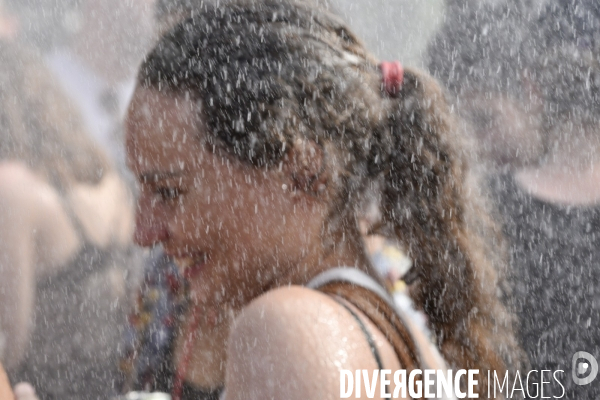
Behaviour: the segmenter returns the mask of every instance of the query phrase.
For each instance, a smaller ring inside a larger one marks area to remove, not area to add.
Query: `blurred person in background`
[[[106,153],[88,134],[77,110],[56,85],[41,56],[24,42],[19,29],[24,23],[12,8],[3,3],[0,14],[0,229],[0,345],[0,359],[13,383],[25,381],[33,385],[41,399],[86,399],[107,398],[114,385],[118,346],[128,307],[129,280],[135,270],[130,238],[133,222],[132,197]],[[27,389],[18,384],[16,392]]]
[[[540,107],[534,102],[530,102],[528,97],[532,92],[523,88],[529,88],[527,80],[522,79],[526,68],[521,48],[524,38],[528,35],[526,21],[529,12],[535,8],[533,0],[447,0],[445,21],[429,47],[429,70],[440,79],[449,90],[454,104],[466,124],[462,128],[475,140],[479,151],[476,165],[484,166],[486,171],[492,169],[497,171],[517,168],[535,161],[540,148],[541,138],[537,128],[539,113],[531,107]],[[497,115],[506,115],[510,118],[498,120]]]
[[[58,83],[82,117],[85,129],[103,148],[121,172],[125,172],[122,131],[122,120],[134,87],[134,75],[138,65],[153,39],[154,25],[152,15],[155,0],[65,0],[57,2],[50,0],[5,0],[23,21],[28,21],[22,28],[22,37],[41,51],[49,68],[55,76]]]
[[[600,331],[596,328],[600,317],[600,132],[600,3],[594,0],[548,0],[540,1],[452,2],[445,24],[430,48],[431,71],[448,85],[460,113],[470,125],[464,127],[480,145],[479,159],[487,164],[485,187],[495,201],[510,245],[511,265],[509,272],[510,289],[507,298],[519,317],[519,338],[535,370],[562,370],[567,399],[596,399],[600,397],[600,387],[594,384],[579,386],[571,380],[572,366],[572,356],[580,350],[600,358]],[[545,395],[561,397],[563,389],[555,384]]]

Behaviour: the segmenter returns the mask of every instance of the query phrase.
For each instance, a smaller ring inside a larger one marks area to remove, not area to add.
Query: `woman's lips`
[[[184,278],[188,280],[195,277],[203,268],[206,263],[206,259],[205,255],[200,257],[177,257],[173,259],[177,265],[180,272]]]

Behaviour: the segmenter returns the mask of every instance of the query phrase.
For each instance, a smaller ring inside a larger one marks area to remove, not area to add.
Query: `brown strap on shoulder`
[[[410,334],[394,310],[376,294],[369,290],[346,282],[332,282],[322,286],[317,290],[330,295],[339,296],[354,306],[368,318],[383,334],[388,341],[392,346],[402,367],[409,372],[414,369],[419,368],[419,362],[415,345]]]
[[[313,278],[306,286],[332,296],[336,296],[351,304],[368,318],[382,333],[392,346],[401,366],[409,374],[416,369],[447,370],[446,364],[436,348],[427,336],[401,309],[397,307],[391,295],[374,279],[365,273],[355,268],[341,267],[328,270]],[[440,398],[448,400],[456,398],[444,396]],[[431,393],[437,393],[436,389]]]

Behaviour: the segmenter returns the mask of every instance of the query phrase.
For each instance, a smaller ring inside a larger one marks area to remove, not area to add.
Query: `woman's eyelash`
[[[157,189],[156,188],[156,192],[163,200],[167,201],[171,201],[177,199],[181,194],[181,190],[177,188],[172,188],[162,187]]]

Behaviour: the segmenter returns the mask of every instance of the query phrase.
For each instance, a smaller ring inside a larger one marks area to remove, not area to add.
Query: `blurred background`
[[[425,67],[426,51],[427,46],[443,18],[444,0],[374,0],[370,1],[350,0],[331,0],[332,6],[355,30],[356,34],[366,42],[367,48],[374,52],[376,56],[383,60],[399,60],[407,65]]]
[[[374,0],[370,1],[354,0],[330,0],[331,7],[344,17],[377,56],[383,59],[398,59],[407,64],[423,66],[424,52],[428,42],[441,22],[443,16],[444,0]],[[64,43],[81,29],[85,21],[81,11],[85,0],[4,0],[9,6],[18,8],[22,16],[24,34],[28,41],[47,49]],[[127,15],[119,10],[132,5],[134,0],[116,2],[110,8],[110,15],[127,17]],[[139,28],[130,20],[126,26],[129,32],[122,32],[127,36],[135,34]],[[101,8],[103,4],[109,5],[110,1],[97,1],[99,18],[102,14]],[[148,6],[152,6],[153,0],[145,0]],[[117,33],[105,31],[106,36]]]

